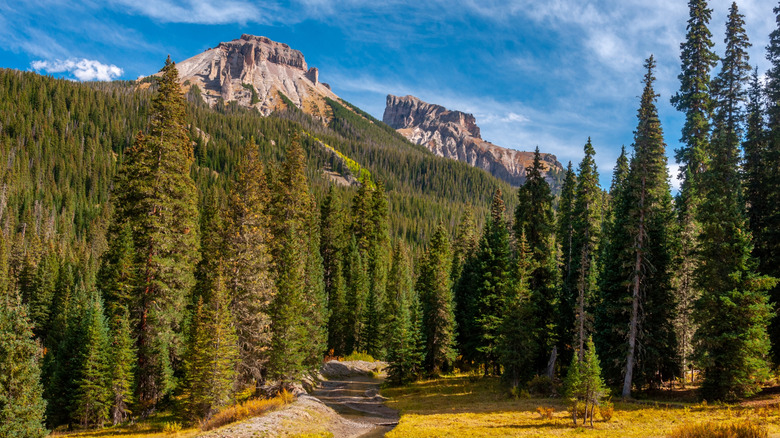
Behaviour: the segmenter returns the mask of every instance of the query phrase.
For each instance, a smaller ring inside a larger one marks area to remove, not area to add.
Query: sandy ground
[[[322,367],[321,373],[326,379],[309,395],[299,395],[296,401],[280,410],[205,433],[199,437],[214,438],[284,437],[305,434],[331,434],[335,438],[381,437],[396,425],[399,417],[398,412],[385,406],[383,397],[377,393],[383,378],[372,378],[370,373],[387,364],[356,361],[354,362],[329,362]]]

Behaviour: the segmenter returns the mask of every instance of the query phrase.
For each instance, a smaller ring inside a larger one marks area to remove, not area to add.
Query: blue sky
[[[658,61],[659,108],[670,157],[678,146],[683,117],[669,105],[669,97],[678,89],[679,45],[684,37],[688,11],[685,0],[608,0],[588,1],[566,0],[448,0],[295,0],[291,1],[213,0],[0,0],[0,66],[42,72],[82,80],[132,79],[158,71],[168,53],[178,62],[245,33],[267,36],[302,51],[309,65],[319,67],[321,81],[330,83],[337,94],[381,119],[386,94],[412,94],[426,101],[473,113],[485,139],[509,148],[531,150],[538,145],[542,151],[556,154],[561,162],[579,162],[586,139],[592,136],[603,187],[607,187],[621,145],[631,145],[644,61],[652,52]],[[774,0],[742,0],[737,3],[746,18],[746,28],[752,43],[751,62],[763,72],[769,67],[764,50],[774,26]],[[726,17],[730,1],[712,0],[713,18],[710,26],[718,53],[722,53]],[[677,174],[671,158],[672,175]]]

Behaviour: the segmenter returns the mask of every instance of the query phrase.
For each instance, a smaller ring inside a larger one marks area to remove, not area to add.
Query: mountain
[[[205,101],[212,107],[219,102],[236,102],[241,106],[255,108],[265,115],[285,106],[281,93],[295,105],[311,115],[322,118],[327,117],[329,108],[324,98],[338,99],[328,84],[319,82],[319,70],[315,67],[308,67],[304,57],[300,51],[292,49],[286,44],[273,41],[266,37],[244,34],[238,39],[222,43],[195,56],[177,63],[181,81],[186,90],[196,87]]]
[[[525,168],[532,164],[534,153],[514,150],[495,145],[482,139],[475,117],[471,114],[449,110],[439,105],[427,103],[416,97],[407,95],[403,97],[388,95],[382,120],[412,142],[424,146],[437,155],[469,163],[470,165],[483,169],[514,186],[522,185],[525,180]],[[541,153],[542,159],[547,169],[546,178],[554,187],[558,186],[564,168],[554,155]]]

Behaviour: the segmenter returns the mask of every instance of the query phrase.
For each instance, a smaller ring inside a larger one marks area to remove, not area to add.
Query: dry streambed
[[[378,393],[382,379],[373,377],[371,373],[387,364],[360,361],[342,362],[331,361],[322,366],[321,373],[325,379],[310,395],[300,394],[295,402],[280,410],[206,433],[200,436],[211,438],[236,438],[291,436],[306,434],[326,436],[331,433],[333,437],[381,437],[396,425],[399,417],[398,412],[384,405],[384,398]]]

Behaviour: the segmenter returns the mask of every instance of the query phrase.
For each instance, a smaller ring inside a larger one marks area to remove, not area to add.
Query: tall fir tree
[[[655,103],[657,98],[653,85],[655,81],[655,61],[652,55],[645,63],[644,89],[637,116],[638,122],[634,140],[634,152],[625,186],[625,191],[621,200],[624,205],[617,214],[621,216],[623,229],[612,239],[618,246],[622,237],[629,237],[622,242],[625,247],[615,255],[624,261],[624,276],[629,279],[624,302],[630,303],[625,361],[622,397],[629,398],[635,382],[647,383],[656,376],[670,379],[677,363],[675,359],[677,345],[674,328],[674,314],[675,299],[671,276],[672,264],[672,230],[674,223],[663,134]]]
[[[134,361],[136,352],[134,347],[128,311],[120,307],[113,318],[109,343],[109,362],[112,364],[110,368],[110,419],[114,425],[127,421],[131,413],[130,407],[133,403],[133,395],[135,387],[135,365]]]
[[[703,293],[697,303],[695,316],[700,325],[697,335],[700,356],[704,369],[705,379],[702,385],[702,393],[705,398],[729,401],[754,394],[761,388],[762,380],[768,377],[768,357],[770,345],[767,329],[771,311],[766,291],[777,283],[776,279],[756,274],[756,261],[751,257],[752,245],[741,195],[741,182],[739,170],[739,148],[744,120],[742,105],[745,99],[744,89],[750,69],[747,60],[748,41],[743,28],[744,20],[734,3],[730,9],[726,37],[726,50],[721,71],[715,82],[717,105],[712,142],[712,161],[702,177],[705,184],[704,199],[698,216],[702,226],[700,263],[696,272],[697,285]]]
[[[3,294],[0,294],[0,436],[39,438],[47,436],[48,432],[44,426],[44,417],[46,409],[46,402],[43,398],[43,389],[41,384],[39,363],[41,348],[33,338],[32,328],[25,305],[21,301],[15,291],[2,290]]]
[[[343,272],[346,234],[344,212],[341,205],[341,196],[335,191],[335,186],[331,186],[321,206],[321,240],[320,251],[323,261],[323,278],[325,290],[328,300],[329,317],[328,322],[328,349],[333,351],[333,355],[340,356],[346,355],[346,333],[344,329],[347,316],[346,301],[346,292]]]
[[[519,201],[515,213],[514,234],[518,242],[524,234],[530,252],[532,269],[529,273],[528,286],[530,293],[530,305],[534,309],[533,314],[537,316],[536,326],[532,328],[538,348],[532,367],[538,371],[543,370],[557,341],[556,319],[558,299],[558,268],[556,258],[549,256],[557,251],[553,238],[555,234],[555,223],[552,203],[553,198],[549,184],[542,175],[544,168],[538,146],[534,155],[533,165],[526,170],[526,181],[520,188],[518,193]]]
[[[766,97],[766,118],[767,122],[766,143],[766,149],[764,159],[765,166],[762,173],[761,182],[764,187],[767,210],[752,213],[759,213],[761,218],[759,232],[756,244],[763,274],[769,275],[780,278],[780,207],[780,170],[776,164],[780,161],[780,4],[774,8],[776,27],[770,35],[766,56],[770,63],[770,68],[766,75],[765,91]],[[770,337],[772,344],[772,356],[775,363],[780,363],[780,318],[773,318],[770,328]],[[780,287],[774,287],[770,293],[770,301],[776,309],[780,306]]]
[[[398,385],[404,384],[414,380],[421,374],[423,361],[425,355],[420,340],[419,326],[414,323],[413,314],[419,306],[413,286],[410,264],[405,246],[399,240],[394,247],[391,267],[388,279],[388,293],[389,315],[387,350],[387,359],[390,364],[388,368],[388,379],[391,384]]]
[[[346,325],[345,348],[346,355],[361,350],[364,346],[364,322],[365,306],[368,294],[368,281],[367,272],[363,257],[358,245],[357,240],[353,234],[347,253],[345,266],[346,296],[347,318],[342,322]]]
[[[573,250],[573,239],[574,235],[573,220],[573,213],[576,194],[577,178],[571,160],[567,167],[558,202],[556,222],[556,236],[561,255],[560,265],[559,310],[556,321],[558,345],[558,352],[567,356],[570,350],[571,337],[573,322],[574,304],[570,299],[576,292],[570,288],[573,283],[572,262],[574,257]]]
[[[451,261],[450,246],[444,227],[440,224],[432,237],[421,264],[416,288],[419,294],[422,307],[422,315],[423,333],[426,343],[425,369],[430,373],[437,374],[450,369],[455,358],[454,342],[455,338],[455,327],[451,281]]]
[[[478,298],[476,285],[481,271],[477,257],[480,239],[472,213],[467,211],[459,226],[457,235],[453,245],[453,284],[454,314],[457,327],[456,344],[464,366],[470,366],[478,357],[479,334],[476,330],[476,322],[478,307],[477,302]]]
[[[305,155],[297,133],[288,147],[285,159],[273,191],[272,226],[274,241],[273,253],[276,270],[276,295],[269,308],[272,335],[269,362],[269,372],[274,379],[285,381],[297,378],[310,365],[313,357],[320,357],[324,352],[324,306],[322,282],[322,260],[319,253],[319,220],[305,174]]]
[[[757,66],[750,79],[746,109],[747,117],[744,140],[742,146],[744,151],[743,174],[744,193],[747,209],[749,223],[754,242],[753,254],[759,262],[760,272],[769,272],[767,264],[770,260],[764,236],[766,217],[770,209],[769,173],[768,138],[764,119],[765,113],[765,98],[763,85],[760,80]]]
[[[80,360],[79,378],[76,382],[76,389],[72,403],[73,413],[83,427],[97,426],[101,428],[108,419],[112,400],[110,367],[108,350],[109,344],[107,323],[103,310],[102,301],[94,291],[89,297],[82,322],[84,335],[82,356]]]
[[[252,140],[243,149],[236,173],[236,178],[230,191],[226,228],[226,284],[230,294],[230,310],[235,320],[240,355],[239,378],[245,382],[253,381],[259,384],[264,380],[271,337],[269,308],[276,292],[273,274],[274,267],[271,257],[272,238],[269,220],[270,196],[263,167],[258,154],[258,147]]]
[[[598,181],[598,174],[594,158],[595,151],[589,138],[584,148],[584,156],[578,169],[574,203],[571,216],[572,226],[571,251],[571,266],[564,282],[564,295],[561,300],[561,311],[564,324],[561,330],[562,335],[559,342],[572,342],[579,354],[584,354],[584,344],[590,330],[590,319],[588,312],[596,288],[598,243],[601,227],[601,215],[600,206],[601,192]],[[562,353],[570,354],[573,349],[565,349]]]
[[[113,231],[121,232],[125,226],[130,226],[135,252],[134,262],[136,274],[130,306],[138,352],[138,399],[143,415],[148,414],[162,398],[175,387],[173,364],[182,353],[181,324],[188,294],[194,284],[194,269],[198,256],[197,189],[190,175],[193,153],[185,118],[185,103],[178,81],[176,66],[169,58],[159,76],[157,93],[153,99],[148,135],[139,133],[132,148],[124,152],[124,161],[119,169],[114,201],[116,210]],[[108,241],[113,245],[126,244],[116,236],[111,236]],[[109,254],[121,253],[121,250],[109,250]],[[111,263],[111,259],[104,259],[104,266]]]
[[[497,189],[493,197],[489,219],[485,226],[476,257],[475,296],[473,300],[475,305],[474,320],[471,324],[474,330],[478,362],[484,366],[486,374],[500,375],[497,347],[498,334],[503,306],[512,287],[513,267],[508,224],[505,215],[505,207],[501,190]]]
[[[533,252],[526,241],[525,234],[521,231],[517,249],[517,265],[513,286],[505,299],[502,312],[497,349],[502,371],[502,379],[514,392],[535,374],[536,367],[533,360],[537,357],[536,351],[540,348],[539,342],[538,329],[540,316],[532,300],[532,292],[529,286],[534,270]]]

